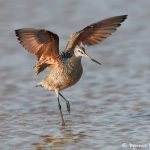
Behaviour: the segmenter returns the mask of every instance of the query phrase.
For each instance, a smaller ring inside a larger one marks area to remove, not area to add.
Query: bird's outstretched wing
[[[15,30],[16,35],[21,44],[26,50],[32,54],[34,54],[37,58],[37,63],[35,67],[35,71],[37,75],[38,74],[42,71],[48,66],[55,66],[60,63],[59,54],[59,39],[58,35],[52,32],[48,31],[44,29],[22,28],[24,29],[21,29]]]
[[[121,16],[117,16],[105,19],[96,23],[94,23],[77,32],[72,34],[69,39],[67,45],[65,49],[65,51],[73,51],[76,45],[80,46],[81,44],[89,46],[97,44],[101,42],[114,32],[121,24],[127,17],[127,15],[123,15]]]

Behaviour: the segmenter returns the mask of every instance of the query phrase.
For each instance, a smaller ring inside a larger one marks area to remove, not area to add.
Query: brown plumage
[[[117,16],[106,19],[103,20],[92,24],[77,32],[73,33],[69,39],[66,47],[65,50],[73,50],[76,45],[80,45],[78,46],[82,45],[80,44],[90,46],[97,44],[101,42],[114,32],[121,24],[127,17],[127,15],[123,15],[125,16]]]
[[[87,54],[82,46],[86,45],[89,46],[97,44],[101,42],[114,32],[121,24],[127,17],[127,15],[123,15],[121,16],[117,16],[106,19],[90,25],[79,31],[72,34],[69,39],[66,47],[63,52],[59,52],[59,39],[58,35],[52,32],[48,31],[44,29],[40,29],[26,28],[15,30],[16,35],[18,39],[24,48],[28,50],[30,53],[35,55],[37,59],[37,62],[35,66],[35,71],[37,75],[47,67],[51,67],[51,69],[47,76],[37,86],[41,86],[46,89],[54,91],[57,94],[59,110],[61,115],[62,124],[65,124],[63,117],[59,100],[59,95],[66,101],[67,107],[68,112],[70,112],[70,106],[69,101],[64,98],[60,91],[73,85],[79,80],[82,74],[82,69],[81,58],[82,56],[88,58],[97,63],[100,64],[100,63]]]
[[[59,36],[54,33],[43,29],[39,30],[30,28],[23,28],[25,29],[21,29],[15,30],[16,34],[16,35],[18,38],[18,39],[25,49],[26,49],[32,54],[36,55],[37,59],[37,63],[35,67],[36,71],[36,74],[38,74],[42,71],[48,66],[54,65],[56,66],[59,62]]]

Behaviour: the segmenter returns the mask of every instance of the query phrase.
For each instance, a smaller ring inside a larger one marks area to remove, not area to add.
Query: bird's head
[[[102,64],[90,56],[86,53],[84,48],[82,47],[77,46],[74,51],[75,56],[78,57],[85,57],[100,65]]]

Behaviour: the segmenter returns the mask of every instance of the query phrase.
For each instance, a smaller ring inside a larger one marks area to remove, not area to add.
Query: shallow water
[[[100,149],[104,150],[137,149],[139,148],[132,148],[133,144],[147,146],[140,149],[150,149],[150,139],[149,135],[150,131],[150,65],[150,52],[149,48],[150,30],[150,1],[146,0],[137,0],[133,1],[129,0],[117,0],[107,1],[103,0],[99,1],[83,0],[71,0],[61,1],[57,0],[53,1],[49,0],[42,1],[38,0],[13,0],[0,0],[0,83],[0,150],[59,150],[63,149],[68,150],[83,150]],[[33,57],[24,50],[18,43],[14,34],[14,29],[26,27],[46,28],[60,35],[60,50],[65,46],[68,36],[73,32],[78,30],[95,21],[108,17],[123,14],[128,14],[129,16],[116,33],[99,45],[87,48],[88,53],[99,60],[104,65],[99,66],[83,58],[84,73],[81,80],[74,86],[63,91],[64,96],[71,102],[71,115],[67,113],[65,104],[62,100],[63,111],[67,126],[65,127],[60,126],[60,118],[55,94],[44,90],[40,88],[35,88],[36,83],[44,77],[45,73],[42,73],[39,77],[35,77],[33,69],[34,63]]]

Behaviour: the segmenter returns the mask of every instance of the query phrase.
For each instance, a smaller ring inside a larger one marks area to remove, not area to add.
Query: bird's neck
[[[67,52],[63,52],[60,54],[61,58],[62,61],[66,61],[67,63],[71,63],[69,62],[76,64],[77,63],[81,63],[81,56],[77,56],[74,54]]]
[[[73,54],[70,60],[71,62],[77,64],[75,63],[81,64],[81,56],[76,56]]]
[[[70,66],[71,66],[72,69],[77,68],[77,69],[82,68],[81,60],[81,56],[77,57],[79,56],[75,56],[74,53],[71,57],[66,60],[66,63]]]
[[[68,67],[66,68],[69,68],[69,73],[70,71],[74,72],[74,76],[81,76],[81,75],[83,71],[81,60],[81,57],[77,57],[74,55],[67,61],[67,65]]]
[[[65,71],[70,73],[71,72],[75,72],[74,76],[75,74],[79,76],[82,74],[82,69],[83,71],[81,61],[81,57],[78,57],[73,54],[71,56],[66,58],[67,57],[63,57],[62,62],[63,60],[63,65],[64,63],[66,64],[62,66],[65,66],[65,69],[63,70],[67,70]]]

